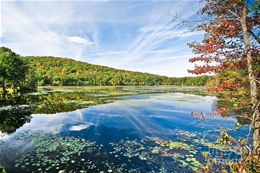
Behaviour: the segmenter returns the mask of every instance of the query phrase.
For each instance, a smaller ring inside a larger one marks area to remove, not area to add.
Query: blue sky
[[[95,64],[133,71],[145,72],[173,77],[190,76],[192,75],[187,73],[187,69],[192,69],[194,64],[188,62],[188,59],[194,56],[191,49],[187,45],[187,43],[201,40],[203,36],[203,32],[191,32],[185,27],[175,27],[178,22],[174,22],[171,16],[166,13],[176,14],[187,19],[194,18],[196,11],[203,5],[198,3],[199,0],[187,1],[124,1],[119,1],[1,1],[1,46],[5,46],[10,48],[15,52],[24,56],[31,55],[38,56],[42,55],[64,57]]]

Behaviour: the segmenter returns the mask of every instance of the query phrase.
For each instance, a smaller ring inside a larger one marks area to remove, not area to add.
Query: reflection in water
[[[244,107],[246,108],[238,109],[230,109],[229,111],[221,113],[221,116],[224,117],[236,117],[238,121],[238,123],[242,125],[246,125],[250,124],[250,120],[249,118],[245,118],[244,119],[243,114],[247,112],[249,115],[253,113],[250,112],[252,111],[250,107]],[[223,108],[223,107],[227,108],[231,108],[233,107],[233,103],[231,102],[227,102],[227,100],[222,99],[218,99],[220,100],[217,100],[215,108],[216,106],[217,110],[219,108]]]
[[[90,123],[86,124],[82,124],[76,125],[70,127],[69,130],[74,131],[80,131],[87,128],[92,124]]]
[[[1,91],[0,94],[0,104],[1,106],[8,105],[18,105],[27,104],[27,100],[25,96],[26,95],[22,95],[19,93],[6,93],[2,95],[1,96]]]
[[[216,116],[206,120],[200,121],[190,116],[190,112],[195,111],[212,112],[217,100],[213,97],[188,94],[170,92],[169,86],[165,92],[156,87],[153,89],[138,88],[137,95],[130,95],[135,89],[127,88],[127,95],[123,96],[119,96],[120,94],[109,95],[109,92],[116,92],[110,89],[104,92],[100,89],[97,95],[83,92],[77,93],[73,92],[69,93],[49,93],[42,95],[28,95],[28,98],[36,98],[34,104],[38,105],[32,117],[31,122],[26,124],[21,128],[4,140],[0,139],[0,148],[7,148],[4,153],[10,153],[8,148],[13,143],[18,143],[23,140],[22,146],[31,146],[24,153],[15,155],[15,157],[0,155],[0,163],[6,167],[9,173],[16,172],[60,172],[58,171],[85,172],[87,171],[96,172],[171,172],[175,171],[182,172],[192,172],[191,170],[197,168],[204,160],[201,154],[202,151],[208,151],[209,147],[215,151],[237,156],[238,153],[231,149],[227,150],[214,145],[206,141],[202,140],[203,133],[220,127],[231,127],[236,119],[228,118],[223,119],[221,116]],[[218,133],[210,133],[205,137],[212,141],[216,140]],[[237,132],[236,136],[243,136],[246,132],[242,130]],[[138,94],[138,92],[147,92],[144,94]]]
[[[31,115],[32,111],[31,107],[27,105],[18,106],[20,105],[13,106],[9,105],[11,106],[4,106],[0,107],[0,132],[10,134],[14,132],[19,128],[22,127],[25,123],[29,123],[31,119]]]
[[[200,100],[197,97],[198,103],[182,102],[171,100],[155,99],[151,99],[148,97],[142,98],[144,97],[137,98],[137,96],[132,97],[123,97],[129,101],[121,101],[105,105],[89,107],[89,108],[78,110],[70,115],[67,120],[63,123],[68,125],[63,127],[63,131],[71,127],[88,123],[92,124],[94,130],[92,135],[100,134],[100,138],[105,135],[100,132],[100,127],[107,127],[116,130],[112,133],[119,138],[115,140],[121,140],[120,131],[123,129],[132,133],[136,133],[136,138],[141,138],[145,136],[155,136],[163,138],[172,138],[178,130],[202,132],[211,129],[216,129],[220,127],[233,127],[235,119],[231,118],[227,118],[224,120],[219,115],[202,121],[195,119],[190,116],[190,111],[201,111],[210,112],[214,109],[210,106],[215,102],[215,98],[205,97]],[[168,98],[169,94],[163,94]],[[78,115],[81,115],[79,119]]]

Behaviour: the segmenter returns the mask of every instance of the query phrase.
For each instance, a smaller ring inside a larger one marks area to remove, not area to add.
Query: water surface
[[[205,162],[201,152],[209,152],[213,158],[219,158],[223,162],[233,159],[238,159],[239,152],[230,148],[222,148],[218,145],[210,145],[217,140],[219,133],[219,128],[233,128],[237,120],[227,117],[223,118],[219,115],[209,117],[201,121],[191,116],[191,112],[200,112],[209,113],[218,107],[218,99],[213,96],[209,96],[199,88],[153,87],[103,87],[90,89],[71,88],[55,90],[42,88],[40,93],[31,94],[26,97],[30,105],[35,105],[29,121],[10,134],[2,129],[0,141],[0,162],[9,173],[21,172],[97,172],[101,173],[110,172],[191,172]],[[247,127],[236,132],[229,131],[236,136],[245,136],[247,132]],[[17,115],[22,116],[22,112]]]

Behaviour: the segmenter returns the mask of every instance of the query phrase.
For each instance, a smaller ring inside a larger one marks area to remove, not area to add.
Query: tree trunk
[[[247,10],[245,6],[243,8],[241,19],[241,23],[243,34],[243,39],[245,46],[245,53],[247,58],[248,68],[249,77],[250,85],[250,93],[252,105],[252,109],[253,115],[251,126],[253,130],[253,149],[254,153],[259,152],[260,148],[259,149],[260,138],[259,133],[260,135],[260,118],[259,103],[257,95],[257,86],[256,77],[254,73],[253,66],[252,53],[251,55],[250,43],[248,35],[248,31],[246,23],[246,16]]]

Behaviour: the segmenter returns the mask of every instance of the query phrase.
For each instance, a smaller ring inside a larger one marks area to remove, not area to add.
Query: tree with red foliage
[[[259,83],[258,79],[259,75],[253,65],[259,63],[260,49],[260,42],[259,33],[260,19],[259,6],[249,3],[249,1],[237,0],[207,0],[205,6],[199,12],[200,14],[209,16],[213,18],[198,25],[196,29],[205,31],[205,36],[201,43],[195,42],[188,44],[192,49],[194,53],[200,55],[190,59],[190,62],[195,63],[193,62],[201,61],[204,65],[195,65],[194,70],[188,70],[189,72],[194,74],[213,73],[218,73],[229,70],[235,70],[247,68],[248,77],[250,85],[250,94],[252,105],[253,114],[254,144],[254,149],[259,148],[259,114],[259,101],[257,88]],[[244,83],[237,81],[226,81],[220,85],[215,87],[218,90],[224,90],[231,86],[234,87],[241,87]]]
[[[246,80],[226,80],[218,83],[213,87],[209,88],[208,91],[235,90],[249,84],[249,88],[248,89],[250,94],[246,95],[250,97],[251,102],[250,104],[252,115],[250,116],[251,122],[250,127],[253,134],[253,146],[252,155],[260,159],[260,113],[259,88],[259,83],[260,72],[259,68],[260,56],[260,37],[259,39],[260,31],[260,0],[253,1],[245,0],[201,0],[206,5],[197,12],[204,17],[203,20],[194,21],[184,20],[175,16],[182,24],[194,22],[200,22],[194,29],[205,32],[204,39],[200,42],[189,43],[188,45],[197,56],[188,60],[192,63],[200,62],[198,66],[196,63],[194,69],[187,71],[193,74],[198,74],[210,73],[217,74],[230,71],[244,72]]]

